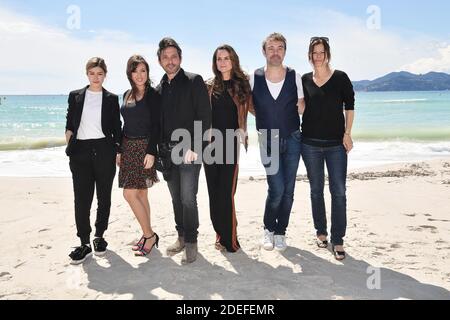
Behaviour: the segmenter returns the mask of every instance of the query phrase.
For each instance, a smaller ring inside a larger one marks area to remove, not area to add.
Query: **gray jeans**
[[[182,164],[180,165],[174,165],[171,169],[170,179],[167,182],[171,194],[175,218],[176,227],[179,237],[183,237],[186,243],[197,243],[199,221],[197,199],[199,176],[202,164]]]

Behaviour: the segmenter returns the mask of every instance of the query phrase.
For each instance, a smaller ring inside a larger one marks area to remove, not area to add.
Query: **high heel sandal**
[[[336,260],[341,261],[345,259],[346,257],[346,252],[344,251],[337,251],[336,252],[335,247],[336,246],[332,245],[332,249],[334,256]]]
[[[155,232],[151,237],[147,238],[144,236],[143,238],[144,240],[142,245],[139,250],[138,249],[134,256],[138,256],[143,257],[151,253],[152,249],[156,246],[157,249],[159,246],[159,237]],[[145,245],[147,241],[156,237],[154,244],[149,249],[145,249]]]
[[[132,251],[139,251],[142,246],[143,245],[145,236],[143,235],[137,243],[132,247]]]
[[[323,240],[320,240],[320,238],[317,238],[316,243],[319,248],[327,248],[328,246],[328,241],[327,239]]]

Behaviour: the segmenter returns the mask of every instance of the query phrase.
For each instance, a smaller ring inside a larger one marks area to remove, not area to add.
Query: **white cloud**
[[[295,32],[288,36],[293,39],[290,54],[294,54],[293,51],[301,54],[301,58],[306,59],[308,43],[311,36],[329,36],[332,50],[332,63],[335,68],[346,71],[353,80],[374,79],[394,71],[403,70],[406,66],[413,65],[425,57],[432,55],[436,52],[436,39],[425,35],[409,32],[394,31],[384,28],[382,23],[379,30],[367,29],[365,11],[361,17],[353,17],[334,11],[326,11],[320,12],[315,9],[304,12],[298,22],[302,26],[301,33]],[[446,55],[442,53],[443,57],[432,59],[436,63],[422,64],[424,70],[428,67],[428,71],[435,70],[449,70],[450,64],[447,51]],[[300,69],[305,68],[312,69],[306,61],[300,65]]]
[[[450,73],[450,45],[437,49],[437,53],[433,57],[423,58],[416,61],[412,63],[402,66],[402,69],[414,73],[419,74],[423,74],[427,73],[431,70],[433,71]]]
[[[110,72],[104,87],[119,94],[130,86],[125,74],[126,61],[131,55],[136,53],[144,55],[150,64],[152,80],[157,83],[163,74],[156,57],[157,43],[147,43],[121,31],[113,30],[102,30],[70,31],[69,29],[50,27],[32,18],[24,16],[0,7],[0,40],[2,44],[0,52],[0,94],[34,94],[65,93],[85,85],[87,80],[84,73],[85,63],[91,56],[100,56],[106,59]],[[362,12],[361,17],[350,17],[342,13],[331,11],[321,11],[317,9],[302,9],[300,16],[297,11],[287,12],[289,24],[279,30],[287,36],[289,44],[287,63],[302,73],[311,71],[311,67],[307,60],[307,49],[310,37],[318,35],[330,36],[331,41],[334,67],[346,71],[353,80],[372,79],[393,71],[404,70],[423,73],[430,71],[450,71],[450,46],[426,35],[410,34],[406,36],[400,32],[385,29],[377,30],[369,30],[366,25],[366,13]],[[183,50],[183,67],[187,70],[202,74],[206,78],[211,75],[211,53],[214,48],[195,47],[186,42],[182,44]],[[255,70],[263,60],[260,46],[241,50],[241,62],[248,71]],[[259,43],[266,34],[261,34],[267,31],[258,29],[250,36],[261,38],[254,42]]]
[[[163,74],[156,58],[157,44],[147,43],[138,40],[126,33],[112,30],[90,31],[87,40],[74,37],[69,30],[48,27],[33,19],[0,8],[0,40],[2,47],[0,54],[0,94],[32,94],[67,93],[71,90],[84,86],[87,82],[85,75],[85,64],[90,57],[99,56],[104,58],[108,66],[108,77],[105,83],[105,87],[113,92],[120,93],[126,90],[129,86],[125,73],[127,59],[134,54],[141,54],[147,58],[151,69],[151,77],[154,82],[158,82]],[[210,74],[210,67],[202,62],[210,59],[194,48],[184,47],[185,54],[183,67],[188,70],[204,74]]]

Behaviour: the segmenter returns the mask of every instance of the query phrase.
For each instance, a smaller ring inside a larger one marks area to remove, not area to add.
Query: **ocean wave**
[[[430,99],[426,99],[426,98],[421,99],[417,98],[418,99],[398,99],[380,100],[373,100],[366,103],[376,104],[383,103],[387,104],[390,103],[390,104],[395,103],[401,104],[402,103],[412,103],[414,102],[419,103],[432,101]]]
[[[394,163],[415,162],[436,159],[442,159],[450,157],[450,141],[432,142],[424,142],[424,143],[397,141],[385,141],[367,142],[355,141],[355,147],[349,156],[349,170],[358,168],[362,168]],[[0,177],[71,177],[69,165],[69,160],[64,151],[64,147],[36,150],[21,150],[0,152]],[[259,146],[250,146],[248,152],[241,154],[240,163],[240,177],[259,176],[265,176],[265,169],[261,163],[259,150]],[[300,161],[298,174],[307,174],[303,161]]]
[[[430,142],[437,141],[450,141],[450,128],[432,129],[389,130],[384,130],[380,128],[380,130],[360,131],[355,130],[352,135],[353,139],[357,140],[370,141],[420,141]]]
[[[28,150],[34,150],[51,148],[64,146],[66,143],[65,139],[55,138],[43,138],[39,139],[23,138],[24,139],[19,139],[12,141],[0,141],[0,151]]]
[[[433,146],[431,148],[430,146],[430,150],[433,152],[438,153],[449,153],[450,155],[450,147],[448,146]]]

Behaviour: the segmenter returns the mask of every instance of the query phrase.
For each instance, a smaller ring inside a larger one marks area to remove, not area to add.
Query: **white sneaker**
[[[265,229],[264,231],[264,235],[262,243],[264,249],[268,251],[272,251],[274,248],[274,232],[270,232],[269,230]]]
[[[285,251],[287,248],[286,240],[286,236],[282,235],[274,235],[274,242],[275,250],[280,251]]]

